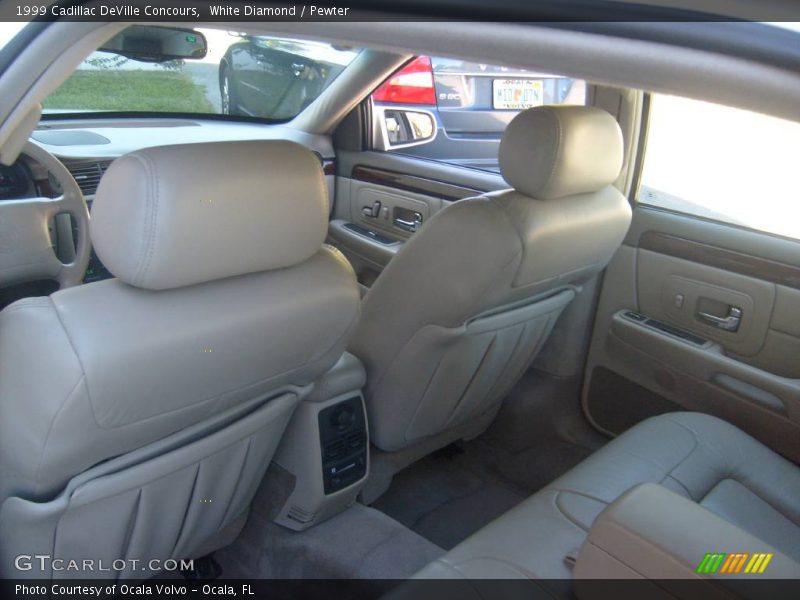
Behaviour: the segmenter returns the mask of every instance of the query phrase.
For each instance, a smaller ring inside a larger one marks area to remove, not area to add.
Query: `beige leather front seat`
[[[350,348],[367,366],[366,398],[372,442],[382,450],[392,452],[407,449],[409,460],[463,437],[479,434],[495,416],[501,400],[532,362],[565,306],[579,293],[580,284],[605,267],[624,238],[632,213],[626,200],[613,185],[622,167],[623,145],[620,129],[613,117],[600,109],[584,107],[540,107],[520,113],[508,126],[499,149],[501,172],[513,189],[456,202],[439,212],[403,247],[374,284],[363,301],[362,318]]]
[[[359,295],[352,268],[338,252],[323,245],[327,224],[327,191],[319,161],[309,150],[288,141],[251,141],[159,147],[128,154],[114,162],[101,182],[92,211],[91,234],[97,254],[116,278],[17,302],[0,313],[0,571],[5,576],[87,576],[66,571],[16,571],[14,556],[44,554],[66,560],[141,559],[138,567],[127,563],[117,575],[143,577],[151,559],[196,557],[224,545],[239,533],[253,496],[295,406],[311,389],[313,381],[339,359],[359,314]]]

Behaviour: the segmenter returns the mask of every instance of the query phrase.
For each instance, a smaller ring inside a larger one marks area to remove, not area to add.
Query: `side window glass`
[[[797,191],[797,158],[800,153],[800,124],[752,112],[674,96],[654,95],[651,99],[647,143],[638,198],[640,203],[794,238],[800,238],[800,198]]]
[[[500,140],[507,124],[521,110],[545,104],[585,104],[586,82],[552,74],[538,73],[521,69],[427,56],[418,56],[386,80],[371,96],[375,115],[379,146],[388,151],[446,162],[456,165],[498,172],[497,156]]]

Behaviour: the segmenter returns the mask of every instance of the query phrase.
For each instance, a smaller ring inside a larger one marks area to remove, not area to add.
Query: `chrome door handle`
[[[738,330],[741,323],[742,311],[740,308],[731,306],[726,317],[721,317],[700,311],[697,316],[701,320],[717,328],[725,331],[734,332]]]
[[[422,223],[422,215],[415,211],[413,214],[413,220],[404,219],[396,216],[393,220],[393,224],[397,227],[410,232],[415,232],[421,227]]]
[[[403,229],[410,231],[415,231],[416,225],[416,221],[410,221],[399,218],[395,218],[393,222],[397,226]]]

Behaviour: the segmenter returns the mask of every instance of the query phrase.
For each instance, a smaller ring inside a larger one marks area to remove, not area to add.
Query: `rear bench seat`
[[[717,418],[697,413],[671,413],[646,420],[608,444],[585,461],[424,568],[414,578],[517,579],[539,579],[537,587],[546,586],[555,592],[568,593],[571,588],[572,564],[596,519],[608,506],[634,487],[647,482],[657,483],[694,503],[670,496],[678,502],[664,503],[688,506],[690,511],[720,523],[719,519],[698,508],[697,504],[725,520],[724,527],[742,532],[742,539],[757,538],[781,554],[781,576],[800,576],[800,529],[800,469],[735,427]],[[707,552],[725,551],[710,542]],[[652,514],[653,521],[668,518],[663,514]],[[749,548],[727,548],[728,552],[745,551]],[[649,486],[658,493],[670,495],[661,488]]]

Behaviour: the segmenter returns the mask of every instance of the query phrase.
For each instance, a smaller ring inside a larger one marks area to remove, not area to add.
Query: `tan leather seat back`
[[[631,209],[624,197],[612,186],[622,165],[622,136],[617,122],[606,112],[588,107],[541,107],[520,113],[507,127],[500,149],[500,169],[514,189],[456,202],[436,214],[397,254],[363,300],[361,320],[350,348],[367,366],[368,379],[366,397],[373,443],[383,450],[395,451],[438,435],[443,445],[452,441],[445,432],[457,431],[456,426],[480,418],[488,422],[505,394],[529,366],[565,306],[579,290],[581,283],[605,267],[622,241],[630,223]]]
[[[360,300],[354,273],[340,253],[323,245],[327,221],[327,192],[319,161],[309,150],[287,141],[256,141],[150,148],[115,160],[101,182],[93,208],[91,232],[97,254],[116,278],[17,302],[0,313],[0,553],[2,574],[15,575],[6,559],[21,551],[71,558],[121,558],[156,553],[152,558],[190,558],[214,549],[235,535],[293,410],[317,378],[338,360],[357,321]]]

